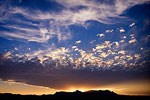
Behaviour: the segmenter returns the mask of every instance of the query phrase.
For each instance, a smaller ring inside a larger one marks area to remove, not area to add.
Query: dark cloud
[[[99,86],[110,85],[114,83],[123,82],[121,81],[140,80],[150,79],[148,71],[149,73],[148,67],[150,64],[150,62],[146,62],[141,66],[135,66],[137,67],[131,70],[130,68],[115,67],[114,69],[108,70],[105,69],[105,71],[103,68],[98,70],[99,69],[92,70],[92,72],[90,68],[76,69],[69,68],[73,66],[69,66],[65,67],[63,66],[55,67],[55,62],[50,64],[51,65],[44,66],[41,64],[40,64],[38,59],[33,62],[32,60],[24,62],[16,63],[13,62],[9,59],[4,58],[2,54],[0,56],[0,79],[4,80],[5,81],[9,80],[13,80],[17,82],[21,82],[32,85],[43,86],[52,88],[57,89],[67,89],[69,85],[70,86],[82,86],[87,87],[85,86],[91,87],[95,87]]]

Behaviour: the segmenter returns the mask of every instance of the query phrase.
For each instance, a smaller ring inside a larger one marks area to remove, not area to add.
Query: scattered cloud
[[[119,44],[122,43],[124,46],[124,42],[116,41],[115,42],[109,41],[105,41],[102,43],[97,44],[89,51],[87,51],[77,47],[78,46],[72,46],[71,49],[64,47],[60,47],[58,48],[54,46],[51,46],[51,48],[47,48],[30,52],[31,53],[27,53],[24,55],[12,55],[10,54],[11,52],[6,53],[4,57],[13,59],[15,57],[25,57],[25,59],[18,60],[18,62],[23,62],[27,60],[32,60],[36,58],[36,60],[39,59],[41,64],[46,65],[52,62],[49,60],[52,60],[53,62],[57,62],[57,66],[56,67],[66,66],[73,65],[72,68],[74,69],[78,69],[86,67],[95,66],[97,66],[97,68],[108,68],[110,69],[114,67],[115,66],[124,66],[129,67],[131,62],[137,66],[139,65],[135,63],[138,61],[140,62],[140,58],[141,60],[139,53],[129,52],[125,49],[121,47],[123,46]],[[77,44],[82,42],[80,40],[75,42],[77,43]],[[133,34],[130,36],[134,36]],[[14,61],[17,62],[17,60]],[[28,50],[30,50],[29,48]]]
[[[97,70],[97,68],[95,67],[91,67],[89,71],[87,67],[85,67],[78,69],[73,70],[72,68],[76,66],[71,63],[67,65],[65,65],[66,61],[63,62],[65,64],[60,66],[59,64],[62,63],[63,59],[63,57],[61,61],[59,60],[51,60],[53,59],[47,57],[45,61],[44,60],[45,65],[40,64],[40,59],[36,58],[22,62],[12,62],[11,60],[4,58],[1,54],[0,59],[1,63],[0,64],[0,77],[2,81],[15,82],[19,82],[31,85],[34,85],[47,87],[55,89],[65,89],[70,88],[67,86],[77,86],[78,83],[82,86],[87,86],[94,87],[106,85],[110,85],[114,83],[117,83],[121,81],[126,81],[140,79],[146,79],[145,75],[146,71],[142,70],[149,67],[148,64],[150,63],[142,63],[141,67],[137,66],[131,67],[124,67],[124,68],[120,67],[115,67],[110,70],[109,68],[101,69]],[[104,64],[106,63],[111,66],[116,61],[112,59],[108,60],[106,61],[108,62],[100,61],[99,62],[99,63]],[[82,52],[85,60],[88,58],[92,57],[92,54],[88,53],[84,56],[85,52],[81,50],[80,52]],[[132,74],[130,70],[131,68],[140,70],[138,71],[133,71],[132,69]],[[119,58],[117,55],[115,58],[117,61]],[[85,66],[83,65],[87,63],[83,63],[79,65],[81,66]],[[129,71],[121,71],[121,68],[122,68],[122,70],[126,69]],[[60,50],[64,51],[64,48],[60,48]],[[125,61],[121,59],[122,63]],[[93,58],[94,62],[95,58]],[[79,62],[77,61],[75,60],[75,62]]]
[[[125,41],[123,40],[118,41],[123,43]]]
[[[53,1],[64,7],[59,11],[42,11],[38,9],[33,9],[29,7],[13,6],[8,2],[4,3],[0,8],[0,19],[2,30],[0,30],[1,37],[7,38],[12,40],[31,41],[38,42],[46,47],[33,50],[31,46],[24,49],[29,52],[19,53],[21,49],[17,46],[13,46],[11,50],[3,54],[0,54],[0,78],[7,81],[12,80],[15,82],[21,82],[29,84],[42,86],[54,88],[59,89],[67,88],[68,85],[74,85],[79,84],[95,86],[100,86],[119,82],[123,80],[126,80],[146,77],[142,74],[146,72],[149,64],[149,51],[146,46],[142,43],[136,47],[136,45],[130,45],[130,44],[140,41],[137,36],[136,27],[132,27],[135,23],[128,24],[129,29],[123,26],[119,28],[115,28],[110,25],[111,24],[119,23],[113,19],[118,19],[121,23],[124,22],[124,19],[128,20],[128,18],[124,16],[120,16],[127,10],[135,5],[142,4],[150,0],[140,0],[132,1],[128,0],[125,2],[121,0],[114,0],[111,4],[95,0],[79,0],[81,1],[73,0],[55,0]],[[78,41],[74,40],[69,43],[64,41],[68,40],[72,38],[75,39],[76,34],[71,34],[74,32],[73,28],[77,26],[82,26],[87,29],[86,31],[91,32],[89,36],[91,36],[86,42],[88,41],[88,43],[83,43],[85,42],[84,38]],[[109,24],[107,28],[103,30],[97,30],[100,34],[92,30],[88,29],[90,20],[93,20],[99,23],[103,23],[104,25]],[[150,35],[145,35],[143,41],[148,43],[150,39]],[[57,41],[59,45],[54,44],[55,41]],[[137,75],[143,75],[143,76],[137,78]],[[96,33],[98,37],[104,37],[102,38],[96,38]],[[9,5],[7,9],[5,6],[6,4]],[[83,44],[87,48],[82,48]],[[15,16],[22,16],[20,18]]]
[[[124,36],[122,37],[125,39],[128,37]]]
[[[105,35],[103,34],[97,34],[97,36],[102,37]]]
[[[114,31],[112,28],[111,30],[107,30],[104,32],[109,33]]]
[[[131,25],[130,23],[130,27],[134,26],[135,24],[136,23],[132,23]]]
[[[125,54],[125,52],[126,51],[122,50],[117,53],[119,54]]]
[[[19,49],[16,47],[13,49],[17,51]]]
[[[129,41],[129,44],[131,44],[137,41],[135,40],[137,39],[133,39]]]
[[[72,35],[69,28],[70,25],[79,24],[84,26],[85,22],[89,20],[95,20],[101,23],[109,24],[114,23],[116,22],[111,19],[112,18],[117,18],[122,19],[126,18],[122,16],[119,16],[124,13],[124,11],[133,6],[138,4],[142,4],[150,0],[143,0],[141,1],[139,0],[131,2],[130,0],[127,0],[125,4],[122,0],[115,0],[112,4],[108,4],[100,2],[95,1],[97,0],[90,1],[84,0],[80,1],[70,0],[57,0],[53,1],[56,2],[61,5],[65,7],[65,9],[61,9],[61,11],[59,12],[54,12],[46,11],[44,12],[40,10],[34,9],[31,8],[33,7],[25,8],[26,7],[13,6],[9,4],[11,2],[4,2],[1,7],[1,11],[0,15],[1,15],[0,21],[4,23],[6,24],[1,26],[4,27],[11,29],[14,29],[14,32],[2,31],[1,29],[1,36],[13,39],[13,38],[18,39],[16,38],[23,39],[29,41],[44,42],[42,43],[49,41],[47,40],[52,39],[57,36],[58,41],[64,41],[69,39],[73,36]],[[15,23],[20,24],[22,23],[26,25],[36,26],[36,28],[34,28],[26,27],[26,28],[15,26]],[[16,18],[17,15],[20,14],[26,19],[30,19],[31,21],[26,21],[20,18]],[[73,8],[80,7],[78,6],[83,6],[83,9],[79,9],[75,11],[70,9]],[[7,21],[11,22],[13,21],[14,22],[13,26],[9,26],[8,23],[5,23]],[[124,32],[123,28],[122,30],[121,28],[120,32]],[[39,23],[32,23],[32,21],[38,22]],[[109,30],[110,33],[114,30]],[[6,5],[10,5],[7,7],[6,9]],[[2,14],[6,13],[5,14],[5,15]],[[134,23],[130,24],[133,25],[133,24]]]
[[[81,42],[81,40],[75,42],[76,44],[80,44]]]
[[[121,33],[126,31],[122,28],[119,30],[120,32]]]
[[[91,44],[95,42],[97,40],[93,40],[89,42]]]

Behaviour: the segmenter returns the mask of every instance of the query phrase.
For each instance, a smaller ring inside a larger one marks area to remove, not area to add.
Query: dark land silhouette
[[[150,96],[135,96],[123,95],[119,95],[111,91],[107,90],[93,90],[85,92],[82,92],[77,90],[74,92],[56,92],[56,93],[52,95],[48,94],[50,95],[40,95],[42,96],[34,95],[23,95],[17,94],[5,93],[1,93],[0,96],[0,100],[150,100]]]

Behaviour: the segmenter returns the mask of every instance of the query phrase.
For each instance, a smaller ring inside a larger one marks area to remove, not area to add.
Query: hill
[[[12,94],[8,93],[0,94],[0,99],[3,100],[9,99],[9,100],[13,99],[11,100],[25,100],[29,99],[36,100],[146,100],[150,99],[150,96],[131,96],[123,95],[119,95],[111,91],[107,90],[93,90],[85,92],[83,92],[76,90],[78,91],[72,92],[57,92],[53,95],[43,95],[39,96],[35,95],[26,95]]]

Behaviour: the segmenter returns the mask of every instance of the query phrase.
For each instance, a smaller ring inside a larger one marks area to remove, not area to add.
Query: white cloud
[[[72,50],[73,49],[77,48],[77,46],[72,46]]]
[[[93,40],[89,42],[91,44],[95,42],[97,40]]]
[[[133,60],[133,57],[130,55],[126,55],[128,61]]]
[[[141,47],[141,51],[142,50],[145,48]]]
[[[28,48],[28,50],[31,50],[31,48]]]
[[[135,38],[135,34],[131,34],[130,37],[131,35],[131,40],[129,40],[129,44],[133,43],[137,41]]]
[[[85,22],[89,20],[95,20],[99,22],[107,24],[111,24],[113,20],[109,19],[110,17],[119,18],[125,18],[120,16],[124,11],[133,6],[137,4],[141,4],[145,2],[143,1],[138,0],[134,1],[127,0],[125,3],[123,0],[117,0],[113,3],[115,4],[110,5],[103,3],[97,3],[93,0],[87,2],[87,0],[56,0],[58,3],[66,7],[66,9],[56,13],[54,12],[52,13],[48,11],[44,12],[43,12],[39,10],[35,10],[32,14],[29,9],[16,7],[17,8],[8,9],[6,16],[0,18],[0,21],[4,22],[10,20],[11,16],[17,14],[17,13],[21,14],[26,18],[31,20],[40,22],[39,24],[35,24],[31,22],[27,22],[20,19],[12,19],[18,23],[22,23],[26,25],[30,25],[36,27],[36,28],[18,26],[16,25],[3,25],[3,27],[15,30],[12,32],[4,31],[0,31],[1,32],[1,36],[9,38],[13,38],[24,39],[28,41],[33,41],[46,43],[49,39],[53,39],[53,37],[57,37],[58,41],[64,41],[69,39],[73,36],[72,35],[69,29],[69,25],[78,24],[85,26]],[[140,57],[137,53],[137,55],[132,54],[126,56],[127,53],[120,44],[124,43],[127,36],[120,37],[124,40],[115,41],[112,44],[111,41],[106,41],[100,44],[98,44],[89,52],[83,51],[85,50],[80,49],[76,46],[72,46],[72,50],[76,52],[78,52],[78,58],[73,59],[69,53],[72,51],[67,48],[63,47],[59,48],[49,48],[42,50],[38,50],[26,55],[30,58],[37,57],[42,61],[44,60],[43,56],[45,55],[55,60],[66,59],[64,58],[69,57],[71,58],[68,58],[73,60],[71,62],[76,64],[85,66],[85,63],[88,62],[92,65],[95,66],[104,67],[108,66],[113,65],[114,61],[110,58],[109,57],[110,55],[114,57],[113,59],[117,60],[119,61],[116,61],[115,65],[123,65],[129,61],[133,61],[133,56],[136,60],[140,59]],[[69,9],[78,6],[85,6],[85,9],[81,9],[77,11],[73,11]],[[136,40],[133,33],[132,35],[131,33],[131,40],[129,40],[129,44],[136,42]],[[106,32],[106,33],[115,31],[112,29],[104,31]],[[120,33],[126,31],[122,28],[119,28]],[[9,52],[4,56],[9,57],[10,57],[11,53]],[[102,37],[106,35],[102,34],[97,34],[97,36]],[[77,44],[81,43],[81,40],[74,42]],[[130,26],[134,26],[133,22]],[[92,43],[96,40],[94,40],[89,43]],[[30,50],[30,48],[27,49]]]
[[[11,32],[3,31],[1,32],[3,37],[8,37],[6,38],[15,39],[13,38],[18,39],[23,39],[29,41],[42,42],[48,42],[46,41],[52,37],[50,36],[40,36],[41,35],[39,34],[33,34],[35,35],[31,34],[27,34],[19,32]],[[38,35],[39,35],[39,36],[35,36]]]
[[[113,29],[109,30],[105,30],[106,33],[113,32]]]
[[[132,23],[131,25],[130,23],[130,27],[134,26],[135,24],[136,23]]]
[[[135,37],[134,38],[135,34],[131,34],[130,37],[131,35],[131,39],[134,39]]]
[[[16,47],[13,49],[17,51],[19,49]]]
[[[133,39],[129,41],[129,44],[131,44],[137,41],[135,40],[137,39]]]
[[[134,55],[135,59],[135,60],[139,60],[140,58],[140,54],[136,54]]]
[[[44,63],[42,62],[48,58],[52,58],[50,59],[55,60],[59,59],[59,60],[63,58],[65,58],[69,56],[70,50],[68,48],[62,47],[58,48],[52,47],[53,48],[48,48],[41,50],[39,50],[29,53],[26,54],[28,58],[29,59],[33,59],[31,58],[38,57],[41,61],[39,62]]]
[[[21,14],[26,18],[34,21],[38,21],[42,23],[38,24],[35,24],[21,20],[21,22],[23,22],[25,24],[35,25],[37,28],[37,30],[36,30],[29,28],[21,28],[20,26],[20,30],[17,28],[16,27],[16,32],[12,33],[7,32],[5,35],[1,35],[6,37],[6,35],[10,37],[21,38],[23,38],[29,41],[44,42],[46,42],[53,37],[57,37],[58,41],[62,41],[70,39],[72,37],[71,33],[69,29],[69,25],[75,24],[79,24],[84,26],[85,22],[89,20],[95,20],[99,22],[107,24],[111,24],[112,23],[112,19],[109,18],[125,18],[120,16],[124,11],[131,7],[135,5],[144,3],[150,0],[136,0],[132,1],[128,0],[125,2],[122,0],[118,0],[114,1],[114,4],[109,4],[97,2],[94,0],[88,1],[90,0],[56,0],[56,2],[65,7],[67,8],[61,11],[56,13],[54,11],[53,13],[48,11],[43,12],[39,10],[35,10],[31,12],[29,8],[17,7],[8,6],[8,8],[5,7],[5,3],[0,9],[2,9],[2,10],[0,14],[3,15],[3,13],[6,13],[5,16],[1,16],[0,21],[2,22],[9,21],[10,19],[15,21],[17,22],[20,20],[16,19],[11,19],[11,15],[12,16],[16,14]],[[69,9],[72,8],[77,7],[79,6],[84,6],[85,8],[86,9],[81,9],[77,11],[73,11]],[[50,25],[47,25],[43,22],[47,20],[51,20],[49,24]],[[21,30],[26,32],[26,35],[22,34],[23,33],[19,34],[19,31]],[[37,35],[37,34],[41,36],[40,39]],[[122,30],[120,30],[120,32],[125,32]],[[31,39],[28,38],[31,37]],[[111,32],[113,31],[112,29]]]
[[[105,35],[103,34],[97,34],[97,36],[102,37]]]
[[[124,41],[125,40],[120,40],[119,42],[123,43]]]
[[[40,31],[43,35],[44,34],[48,32],[49,31],[45,28],[41,28]]]
[[[80,49],[76,46],[72,46],[72,49],[67,48],[63,47],[56,48],[55,45],[52,45],[51,48],[47,48],[42,50],[38,50],[21,56],[22,55],[15,55],[18,57],[26,57],[30,60],[32,60],[32,58],[38,57],[39,60],[40,58],[40,63],[43,64],[51,63],[52,61],[56,62],[56,68],[58,65],[62,65],[59,67],[64,67],[72,63],[73,67],[78,68],[90,66],[106,67],[117,66],[115,65],[122,66],[128,66],[129,63],[136,63],[137,60],[141,59],[141,55],[137,53],[125,51],[124,48],[122,48],[119,41],[111,42],[113,41],[105,41],[102,43],[97,45],[89,51],[88,51],[81,49]],[[6,55],[6,58],[10,58],[14,56],[11,55],[11,51],[4,55]],[[80,41],[81,40],[77,41],[75,41],[79,43]],[[30,50],[29,47],[28,50]],[[34,62],[34,59],[33,60]]]
[[[117,60],[119,59],[119,56],[115,56],[114,59]]]
[[[67,8],[71,8],[79,6],[84,6],[88,9],[84,9],[77,12],[74,12],[73,17],[71,20],[73,20],[74,23],[77,18],[77,21],[81,22],[81,23],[86,21],[89,20],[96,20],[103,23],[110,23],[107,21],[110,21],[109,17],[115,17],[122,18],[122,17],[118,15],[120,15],[126,10],[131,7],[137,4],[141,4],[145,2],[146,1],[150,1],[148,0],[138,0],[132,1],[128,0],[125,2],[122,0],[118,0],[114,1],[114,4],[108,4],[104,3],[96,2],[96,0],[88,1],[90,0],[80,0],[82,1],[74,0],[56,0],[56,2],[66,7]],[[67,14],[70,14],[70,10],[69,13]]]
[[[123,56],[126,52],[123,50],[122,50],[117,53],[119,54],[123,54]]]
[[[5,56],[3,57],[10,59],[12,54],[12,53],[13,52],[9,51],[3,55]]]
[[[75,42],[76,44],[80,44],[81,42],[81,40]]]
[[[126,31],[122,28],[119,30],[120,32],[121,33]]]
[[[115,42],[116,46],[119,46],[119,42]]]
[[[128,37],[124,36],[123,35],[123,39],[126,39]]]

